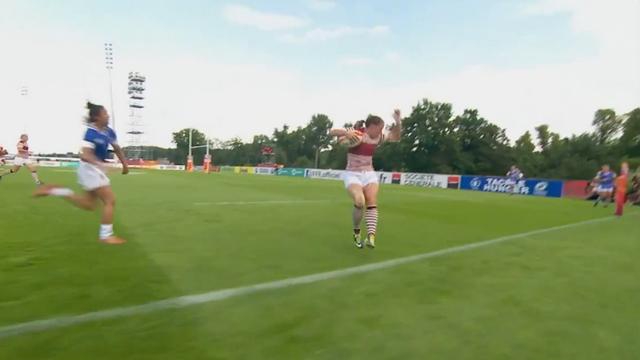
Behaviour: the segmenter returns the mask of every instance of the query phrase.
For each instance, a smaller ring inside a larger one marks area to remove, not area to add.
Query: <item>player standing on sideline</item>
[[[602,168],[597,174],[595,180],[598,184],[596,190],[599,196],[598,197],[594,204],[594,207],[598,205],[600,201],[603,201],[606,208],[608,206],[607,201],[612,201],[612,196],[616,174],[610,170],[609,165],[604,164]]]
[[[628,178],[629,166],[627,162],[623,162],[621,166],[621,171],[620,175],[616,179],[616,193],[615,195],[616,209],[615,216],[622,216],[624,207],[626,200],[628,182]]]
[[[366,245],[371,248],[375,248],[375,238],[378,220],[377,197],[379,188],[378,177],[373,167],[373,156],[378,146],[386,141],[395,142],[399,141],[401,136],[401,112],[396,109],[393,114],[395,124],[391,126],[389,132],[385,137],[384,131],[384,122],[380,117],[372,115],[368,116],[364,123],[363,134],[359,144],[349,149],[347,156],[347,167],[342,179],[354,204],[352,215],[353,227],[353,236],[356,247],[362,249],[364,245],[361,239],[360,228],[364,210],[366,205],[366,214],[367,234]],[[358,138],[357,129],[332,129],[329,135],[354,140]]]
[[[512,165],[510,169],[507,173],[506,175],[508,179],[509,184],[511,187],[510,191],[511,195],[517,193],[518,187],[518,183],[522,178],[523,180],[524,175],[520,169],[514,165]]]
[[[29,139],[27,134],[22,134],[18,143],[17,144],[17,153],[14,160],[14,165],[11,169],[0,174],[0,180],[4,176],[8,174],[13,174],[18,172],[22,166],[26,166],[30,171],[33,179],[36,185],[41,185],[42,183],[39,178],[37,172],[36,168],[32,162],[29,157],[31,153],[29,152],[28,139]]]
[[[87,128],[83,141],[80,165],[77,172],[79,183],[86,192],[81,195],[77,195],[70,189],[52,185],[40,187],[33,196],[54,196],[63,197],[76,206],[86,210],[94,210],[97,198],[103,202],[103,210],[99,238],[104,244],[122,244],[126,241],[115,236],[113,230],[113,222],[115,202],[115,196],[111,188],[109,179],[106,174],[107,170],[106,162],[109,146],[113,147],[115,153],[122,163],[122,174],[128,174],[128,168],[125,157],[121,148],[118,144],[115,132],[108,127],[109,115],[103,106],[90,103],[86,104],[88,109]]]

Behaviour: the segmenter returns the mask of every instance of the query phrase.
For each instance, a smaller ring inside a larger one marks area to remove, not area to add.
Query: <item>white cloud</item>
[[[570,16],[570,23],[573,30],[577,33],[585,33],[594,37],[600,46],[601,52],[614,51],[618,52],[626,51],[637,54],[640,44],[638,40],[640,36],[640,0],[611,0],[607,1],[595,0],[536,0],[522,7],[525,14],[547,16],[559,14],[566,14]]]
[[[309,0],[309,7],[314,10],[319,11],[325,11],[333,9],[336,5],[337,4],[333,1],[327,0]]]
[[[306,25],[307,21],[299,17],[294,16],[260,11],[244,5],[227,5],[223,11],[224,17],[229,21],[233,23],[257,28],[264,31],[285,30],[302,27]]]
[[[392,63],[396,63],[401,61],[402,59],[401,55],[398,52],[392,51],[388,52],[384,55],[385,60]]]
[[[357,66],[370,65],[376,63],[373,59],[365,57],[347,57],[343,59],[342,58],[341,63],[344,65],[353,66]]]
[[[280,38],[284,41],[295,43],[300,43],[312,41],[326,41],[345,37],[366,35],[373,36],[386,34],[390,32],[390,28],[385,25],[377,25],[379,26],[367,27],[359,27],[343,26],[332,28],[316,28],[308,31],[301,35],[287,34]]]
[[[376,58],[361,56],[348,56],[341,59],[340,63],[344,65],[354,66],[371,65],[375,64],[377,65],[392,64],[396,64],[402,60],[402,58],[399,53],[392,51],[383,54],[380,58]]]

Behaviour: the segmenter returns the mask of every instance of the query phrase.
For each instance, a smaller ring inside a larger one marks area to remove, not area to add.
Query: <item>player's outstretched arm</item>
[[[128,164],[127,164],[125,156],[121,147],[117,144],[112,144],[115,153],[118,158],[122,164],[122,174],[126,175],[129,171]]]
[[[401,113],[399,109],[395,109],[393,115],[393,116],[395,122],[391,127],[389,134],[387,136],[387,141],[392,142],[396,142],[400,141],[402,132],[402,118]]]
[[[328,132],[330,136],[334,136],[339,138],[346,137],[352,140],[357,140],[358,138],[358,132],[354,129],[332,129]]]
[[[329,135],[335,137],[339,137],[346,136],[347,132],[347,130],[345,129],[335,128],[337,129],[332,129],[329,131]]]

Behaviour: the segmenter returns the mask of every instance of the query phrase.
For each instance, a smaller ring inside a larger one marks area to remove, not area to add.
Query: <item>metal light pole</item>
[[[107,71],[108,69],[109,84],[111,111],[112,127],[115,132],[116,130],[116,119],[113,98],[112,79],[113,61],[113,48],[112,43],[104,43],[105,53],[105,64]]]
[[[23,132],[26,133],[27,131],[29,118],[28,113],[29,110],[28,101],[29,90],[27,86],[22,86],[20,89],[20,94],[23,99],[24,99],[23,104],[23,117],[24,115],[23,124]]]
[[[191,157],[192,155],[192,138],[193,128],[190,128],[189,131],[189,149],[188,156]]]

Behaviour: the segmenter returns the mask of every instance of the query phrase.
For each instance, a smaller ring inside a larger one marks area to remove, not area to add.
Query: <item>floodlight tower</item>
[[[145,98],[144,93],[146,89],[146,77],[137,72],[130,72],[128,77],[129,115],[128,145],[128,152],[127,157],[131,159],[143,159],[144,155],[144,138],[144,125],[143,118],[144,100]]]

